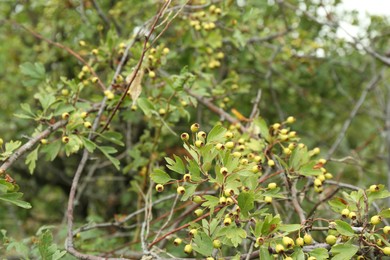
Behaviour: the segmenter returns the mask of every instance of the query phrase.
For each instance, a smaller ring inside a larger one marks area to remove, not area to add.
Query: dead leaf
[[[143,69],[139,70],[128,91],[133,101],[133,105],[135,105],[137,100],[140,95],[142,91],[142,87],[141,85],[142,79],[144,75],[144,71],[142,70]],[[130,75],[126,77],[126,83],[129,84],[132,79],[133,79],[135,71],[133,71]]]

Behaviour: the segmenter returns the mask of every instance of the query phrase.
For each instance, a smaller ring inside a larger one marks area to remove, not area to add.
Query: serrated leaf
[[[198,185],[194,184],[189,184],[185,186],[185,190],[186,189],[184,196],[183,194],[180,200],[182,201],[186,201],[191,197],[192,197],[195,192]]]
[[[254,196],[253,192],[241,192],[237,198],[238,204],[240,208],[241,212],[244,216],[248,216],[249,211],[253,209],[254,207]]]
[[[45,153],[46,155],[46,160],[53,161],[57,156],[61,148],[62,144],[60,140],[58,140],[51,143],[45,145],[41,147],[41,151]]]
[[[316,248],[309,252],[310,256],[316,257],[317,260],[324,260],[329,258],[329,255],[327,249],[323,248]]]
[[[168,163],[167,168],[180,174],[185,174],[186,172],[186,168],[181,158],[176,155],[173,155],[175,160],[170,159],[172,158],[166,157],[165,158],[165,159],[167,162]]]
[[[215,125],[210,131],[208,134],[207,138],[207,142],[221,142],[225,140],[224,135],[226,132],[227,131],[226,128],[225,128],[220,125]]]
[[[135,77],[130,86],[129,91],[133,101],[133,105],[135,105],[137,101],[137,100],[140,95],[142,91],[142,87],[141,85],[144,74],[144,70],[142,69],[140,70],[139,70],[135,76]],[[126,78],[126,82],[128,85],[133,78],[136,71],[134,71]]]
[[[333,255],[332,260],[338,260],[353,259],[353,257],[357,252],[359,248],[357,246],[350,244],[337,244],[333,246],[332,247],[330,251],[334,256]]]
[[[310,162],[305,164],[298,170],[299,174],[303,175],[304,176],[317,176],[321,174],[323,172],[319,169],[315,169],[314,167],[316,164],[315,160]]]
[[[351,226],[347,223],[341,220],[337,220],[335,221],[336,225],[336,229],[341,235],[348,236],[354,236],[355,234]]]
[[[390,208],[383,210],[378,214],[384,218],[390,218]]]
[[[5,151],[8,152],[12,152],[21,146],[22,142],[21,144],[21,141],[14,141],[10,140],[12,141],[6,143],[5,146]]]
[[[37,146],[36,149],[35,149],[27,155],[25,163],[28,165],[29,170],[30,174],[33,174],[34,170],[36,166],[36,162],[38,158],[38,151],[40,146]]]
[[[158,184],[165,184],[170,181],[173,180],[169,175],[169,174],[160,169],[155,169],[153,173],[150,176],[153,181]]]
[[[213,249],[213,244],[212,240],[209,236],[202,232],[200,233],[199,233],[193,238],[193,242],[195,242],[194,246],[193,244],[193,249],[197,252],[201,254],[201,255],[208,256],[212,255]]]

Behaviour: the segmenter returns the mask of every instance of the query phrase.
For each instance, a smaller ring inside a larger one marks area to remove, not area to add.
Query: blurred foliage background
[[[178,75],[184,66],[197,77],[190,89],[193,94],[207,98],[214,104],[230,113],[233,108],[246,117],[250,116],[255,98],[261,90],[260,113],[268,123],[280,122],[292,114],[297,118],[295,129],[308,146],[321,148],[322,157],[331,157],[329,168],[337,179],[362,187],[375,183],[387,183],[388,176],[389,126],[385,123],[390,120],[390,99],[388,66],[368,52],[366,47],[385,58],[390,41],[388,17],[370,16],[369,23],[354,39],[339,36],[341,21],[360,26],[360,22],[355,12],[339,11],[340,0],[244,0],[211,1],[193,0],[184,8],[156,43],[154,57],[146,57],[147,71],[154,70],[157,76],[144,79],[142,97],[148,98],[158,111],[161,107],[170,111],[164,120],[177,135],[188,129],[192,122],[199,122],[205,130],[222,118],[184,92],[171,98],[172,93],[163,87],[172,75]],[[34,94],[44,91],[60,93],[64,86],[60,78],[76,79],[85,86],[80,98],[98,103],[104,95],[89,75],[80,77],[83,65],[67,52],[35,37],[21,26],[72,49],[86,59],[98,74],[105,84],[109,84],[123,52],[122,43],[129,43],[140,28],[155,15],[162,1],[150,0],[137,1],[95,0],[17,0],[13,1],[0,1],[0,123],[0,137],[6,140],[28,140],[37,124],[14,116],[21,111],[21,104],[38,105]],[[163,155],[181,152],[181,141],[155,118],[146,117],[142,111],[129,109],[112,121],[111,128],[123,134],[126,148],[118,147],[122,166],[119,172],[103,159],[92,178],[83,180],[87,183],[76,208],[77,221],[100,221],[113,219],[116,214],[123,214],[137,209],[139,201],[136,186],[146,182],[150,160],[162,162]],[[17,238],[33,235],[43,225],[55,225],[58,229],[58,241],[64,238],[63,228],[65,208],[72,178],[80,158],[80,154],[69,156],[62,153],[51,163],[39,158],[35,172],[32,176],[22,160],[10,170],[33,209],[25,210],[2,204],[0,214],[0,228]],[[26,84],[27,78],[21,72],[21,64],[29,63],[43,63],[46,77],[37,84]],[[132,48],[122,75],[126,77],[137,62],[141,51],[142,36]],[[348,120],[352,120],[340,144],[332,154],[327,154]],[[352,119],[351,113],[366,90],[366,95],[360,108]],[[85,248],[98,248],[103,241],[85,242]],[[172,1],[172,12],[177,12],[182,1]],[[381,77],[372,89],[366,89],[377,77]],[[163,48],[169,48],[169,53],[163,54]],[[132,102],[128,100],[125,106],[130,107]]]

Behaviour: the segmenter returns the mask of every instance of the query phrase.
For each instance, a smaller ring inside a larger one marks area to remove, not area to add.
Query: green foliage
[[[0,200],[1,256],[28,259],[73,259],[70,245],[85,254],[107,257],[141,258],[150,252],[164,258],[247,258],[251,258],[270,259],[291,257],[295,259],[353,259],[358,256],[372,259],[383,257],[389,244],[386,227],[390,212],[387,203],[390,193],[383,184],[388,171],[384,154],[389,151],[388,136],[388,74],[385,53],[389,44],[387,34],[389,19],[372,15],[364,32],[352,43],[339,36],[342,20],[358,26],[360,22],[355,12],[338,13],[339,1],[158,1],[81,1],[37,0],[0,3],[0,41],[1,92],[0,99]],[[311,233],[315,242],[300,246],[290,242]],[[324,244],[329,234],[337,238],[333,245]],[[65,233],[63,219],[75,221]],[[192,252],[186,255],[183,244],[190,246]],[[66,232],[70,234],[63,249]],[[74,211],[64,210],[67,203]],[[70,189],[77,193],[66,197]],[[179,237],[183,243],[172,244]],[[346,208],[349,214],[341,216]]]

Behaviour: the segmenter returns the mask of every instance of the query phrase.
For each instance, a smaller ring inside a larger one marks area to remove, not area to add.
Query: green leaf
[[[57,156],[61,148],[62,144],[60,140],[57,140],[53,142],[45,145],[41,146],[41,151],[45,153],[46,155],[46,160],[53,161]]]
[[[240,208],[241,212],[244,216],[248,216],[250,209],[251,211],[254,207],[254,196],[253,192],[241,192],[237,198],[238,204]]]
[[[385,209],[380,212],[379,215],[383,217],[384,218],[390,218],[390,208],[386,209]]]
[[[165,184],[170,181],[173,180],[167,173],[160,169],[155,169],[153,173],[150,176],[153,181],[158,184]]]
[[[120,161],[117,159],[109,155],[116,152],[117,150],[115,148],[107,146],[97,146],[98,149],[104,154],[106,158],[110,160],[111,162],[115,167],[118,171],[120,168]]]
[[[264,260],[274,260],[274,258],[269,252],[268,248],[266,247],[261,247],[259,251],[260,251],[259,254],[259,259]]]
[[[121,133],[117,132],[110,131],[112,132],[106,132],[102,134],[99,134],[99,136],[106,140],[111,142],[120,146],[124,146],[124,143],[120,140],[124,137],[123,136]]]
[[[336,229],[341,235],[348,236],[354,236],[355,234],[351,226],[347,223],[341,220],[336,220]]]
[[[321,260],[328,259],[329,257],[329,255],[327,249],[323,248],[317,248],[309,252],[310,256],[316,257],[317,260]]]
[[[224,136],[227,130],[223,127],[220,125],[215,125],[210,131],[208,134],[207,138],[207,142],[221,142],[225,140]]]
[[[82,136],[81,135],[81,139],[85,148],[86,148],[89,153],[93,153],[94,149],[95,151],[96,146],[97,145],[86,137]]]
[[[337,244],[333,246],[332,247],[330,251],[334,256],[333,255],[332,260],[338,260],[353,259],[353,257],[357,252],[359,248],[357,246],[350,244]]]
[[[56,102],[56,99],[53,93],[43,93],[41,94],[37,94],[36,96],[41,104],[42,107],[45,112],[52,104]]]
[[[294,248],[294,253],[291,255],[294,260],[305,260],[305,255],[302,249],[303,248],[297,247]]]
[[[191,197],[192,197],[196,190],[196,188],[199,186],[196,184],[189,184],[185,186],[186,191],[184,195],[182,196],[180,200],[182,201],[186,201]]]
[[[202,203],[203,208],[204,207],[215,208],[219,203],[219,198],[211,195],[204,195],[203,197],[206,201]]]
[[[168,168],[171,170],[181,174],[185,174],[186,172],[186,168],[182,160],[179,156],[175,155],[173,155],[175,160],[170,159],[172,158],[166,157],[165,158],[168,164],[167,167]]]
[[[295,170],[299,169],[301,166],[308,163],[310,159],[310,156],[307,150],[307,148],[306,146],[302,148],[297,147],[299,148],[294,149],[290,157],[289,162],[289,167]]]
[[[370,203],[375,200],[382,199],[390,197],[390,192],[388,190],[384,189],[382,189],[382,190],[374,192],[371,192],[367,194],[368,199],[369,203]]]
[[[299,224],[282,224],[279,226],[279,230],[282,231],[290,233],[293,232],[300,230],[302,226]]]
[[[312,161],[308,163],[303,165],[298,171],[299,173],[300,174],[304,176],[317,176],[321,174],[323,172],[319,169],[314,169],[314,167],[316,164],[316,162],[314,161]]]
[[[259,132],[260,134],[266,141],[271,142],[271,138],[272,139],[269,133],[269,129],[266,122],[265,121],[262,117],[259,117],[255,119],[253,123],[254,123],[255,126],[259,128]]]
[[[26,86],[32,86],[36,85],[41,82],[44,81],[45,77],[45,69],[42,63],[34,63],[28,62],[21,65],[20,64],[20,69],[21,73],[29,78],[28,80],[24,80],[22,83]]]
[[[213,243],[211,238],[203,232],[199,232],[193,239],[193,242],[195,242],[194,246],[193,244],[193,249],[197,252],[204,256],[208,256],[212,255],[213,249]]]
[[[6,143],[5,146],[6,153],[7,152],[12,152],[21,146],[22,142],[21,144],[21,141],[14,141],[10,140],[12,141]]]
[[[137,101],[138,106],[140,107],[146,116],[151,116],[152,111],[155,110],[153,103],[152,103],[146,98],[138,98]]]
[[[30,203],[20,200],[20,199],[23,195],[24,194],[19,192],[16,192],[12,193],[0,194],[0,200],[2,200],[16,205],[17,206],[27,209],[29,209],[32,207]]]
[[[25,162],[28,166],[30,173],[31,174],[33,174],[34,170],[36,166],[36,162],[38,158],[38,151],[40,146],[38,146],[31,152],[30,152],[26,158],[26,160]]]

